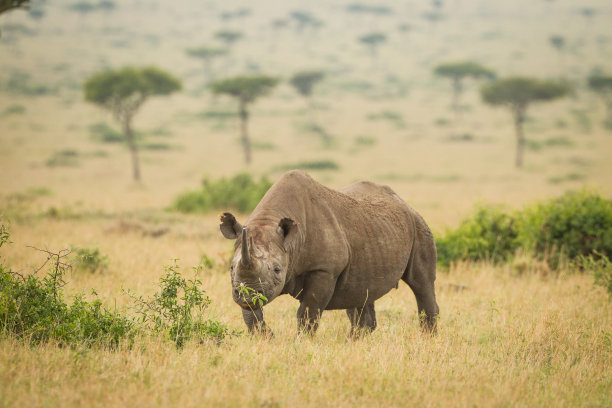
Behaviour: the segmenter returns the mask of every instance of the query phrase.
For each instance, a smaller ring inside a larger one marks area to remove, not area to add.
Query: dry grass
[[[603,126],[603,104],[584,88],[584,78],[594,70],[612,73],[609,7],[601,2],[579,0],[492,2],[469,0],[444,2],[445,20],[433,24],[422,18],[432,2],[382,2],[396,11],[391,17],[348,16],[345,1],[307,5],[298,1],[261,0],[257,3],[185,2],[173,8],[163,2],[117,2],[117,11],[81,17],[67,9],[68,2],[46,2],[47,16],[37,21],[18,11],[0,16],[0,209],[30,190],[20,207],[0,214],[12,217],[12,246],[2,247],[2,256],[15,269],[27,273],[43,262],[40,255],[25,245],[56,250],[73,246],[97,248],[111,260],[105,273],[70,275],[68,293],[95,288],[107,305],[124,308],[129,302],[121,287],[151,294],[164,264],[177,257],[185,270],[196,264],[203,253],[213,258],[219,266],[202,277],[211,302],[210,315],[235,329],[243,327],[239,309],[231,300],[229,279],[222,267],[233,246],[219,235],[217,216],[191,217],[161,212],[181,190],[196,187],[203,176],[218,177],[244,171],[278,177],[273,168],[306,160],[330,159],[340,165],[340,171],[314,172],[315,179],[336,188],[364,178],[388,184],[420,212],[437,233],[457,224],[477,202],[500,203],[512,208],[586,185],[596,186],[606,197],[612,195],[612,136]],[[141,339],[130,350],[64,349],[55,345],[29,346],[12,339],[0,339],[0,407],[59,406],[537,406],[612,406],[612,314],[608,297],[587,276],[571,270],[556,275],[530,258],[519,257],[509,266],[461,265],[439,276],[437,290],[442,314],[438,336],[430,338],[419,333],[414,296],[404,284],[377,303],[379,330],[358,341],[348,339],[349,323],[343,311],[326,313],[316,337],[295,337],[297,302],[284,296],[266,307],[266,318],[277,335],[270,341],[240,335],[223,343],[188,344],[182,351],[153,339]],[[231,59],[217,66],[217,75],[244,74],[257,63],[262,72],[287,78],[300,69],[323,69],[329,74],[313,94],[317,121],[337,142],[325,149],[319,136],[302,130],[308,119],[305,101],[285,84],[253,107],[250,124],[253,140],[275,148],[255,151],[252,167],[243,165],[235,119],[201,118],[204,111],[235,111],[233,101],[212,98],[204,88],[201,63],[186,56],[184,49],[213,42],[213,33],[222,28],[244,29],[245,39],[236,44]],[[174,146],[170,151],[142,151],[143,184],[131,183],[128,149],[92,141],[88,126],[101,122],[115,125],[105,112],[84,102],[80,85],[88,76],[105,68],[156,64],[184,80],[184,93],[147,102],[135,118],[134,128],[147,132],[163,130],[149,140]],[[531,107],[526,136],[541,148],[527,150],[525,170],[513,169],[514,136],[509,112],[481,104],[475,83],[466,84],[461,117],[450,111],[451,83],[432,76],[432,68],[443,61],[473,59],[504,75],[565,76],[578,85],[574,97]],[[299,35],[292,28],[274,35],[269,21],[304,8],[326,23],[315,35]],[[56,94],[34,97],[8,93],[1,87],[14,72],[28,72],[35,82],[59,86]],[[356,38],[368,31],[382,30],[390,36],[374,65]],[[45,166],[47,159],[63,150],[77,150],[77,167]],[[223,23],[218,14],[233,7],[253,7],[251,18]],[[569,46],[562,63],[548,42],[551,35],[563,33]],[[5,23],[28,26],[36,35],[12,34]],[[590,20],[579,13],[585,6],[597,9]],[[31,194],[31,188],[47,187],[50,195]],[[379,119],[384,111],[402,118],[398,121]],[[569,141],[565,147],[545,144],[552,139]],[[413,27],[406,35],[396,30],[403,22]],[[366,81],[372,88],[357,91],[354,84]],[[357,145],[357,138],[375,142]]]
[[[137,340],[133,347],[116,350],[84,349],[68,350],[52,344],[32,347],[8,338],[0,341],[0,400],[6,406],[368,406],[606,406],[612,403],[612,314],[606,293],[592,285],[592,277],[569,270],[554,275],[535,262],[526,267],[520,259],[517,266],[497,267],[485,264],[463,264],[438,275],[437,292],[442,313],[438,333],[434,338],[419,333],[414,296],[405,284],[377,302],[379,328],[371,335],[358,340],[348,339],[349,323],[343,311],[326,312],[317,336],[296,336],[296,300],[283,296],[266,307],[266,318],[276,334],[271,341],[245,335],[231,338],[219,345],[212,341],[202,344],[189,344],[182,350],[150,338]],[[158,238],[142,236],[130,231],[107,233],[115,220],[81,222],[43,219],[34,225],[15,224],[8,260],[15,266],[38,263],[31,249],[23,248],[22,243],[48,243],[54,249],[66,242],[94,243],[112,259],[109,270],[103,274],[70,277],[69,291],[94,287],[111,305],[125,306],[129,300],[120,293],[120,286],[150,292],[163,264],[173,257],[182,258],[181,265],[186,268],[198,261],[193,255],[203,248],[214,248],[219,238],[188,236],[189,222],[175,222],[175,229]],[[237,330],[243,327],[239,310],[230,298],[228,274],[217,268],[204,274],[204,286],[213,301],[209,314]],[[221,265],[229,246],[218,246],[211,256]],[[217,222],[212,216],[198,219],[205,226]]]

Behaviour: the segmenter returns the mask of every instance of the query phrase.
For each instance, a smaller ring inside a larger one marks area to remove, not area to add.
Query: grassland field
[[[310,172],[315,179],[335,189],[361,179],[387,184],[423,215],[437,236],[454,227],[479,203],[498,204],[514,209],[585,186],[612,198],[612,131],[604,125],[605,105],[584,83],[592,72],[612,72],[612,5],[596,0],[517,1],[451,0],[444,2],[439,22],[424,17],[435,10],[430,2],[375,2],[394,10],[390,15],[350,14],[347,0],[309,2],[187,1],[175,6],[161,1],[117,3],[115,10],[76,13],[68,0],[44,2],[45,17],[35,20],[22,10],[0,15],[0,218],[11,221],[11,244],[0,249],[3,261],[22,273],[30,273],[43,263],[46,257],[28,246],[57,250],[74,246],[98,249],[111,260],[107,270],[95,274],[74,273],[68,276],[67,294],[95,290],[107,306],[126,311],[131,302],[121,288],[151,294],[164,266],[176,258],[186,272],[206,254],[216,263],[202,272],[203,287],[212,301],[207,313],[235,330],[244,328],[240,311],[232,301],[226,263],[233,246],[218,232],[218,214],[184,215],[165,210],[179,192],[197,187],[204,176],[215,178],[245,172],[277,179],[283,166],[314,160],[332,160],[339,169]],[[385,407],[509,406],[612,406],[612,310],[609,297],[588,274],[568,267],[556,272],[527,255],[519,254],[509,264],[462,263],[438,272],[437,294],[441,312],[438,334],[432,337],[419,332],[415,298],[406,284],[377,301],[378,330],[359,340],[348,338],[350,324],[343,311],[325,312],[317,336],[296,336],[297,301],[284,296],[265,307],[266,319],[276,334],[272,340],[242,335],[178,348],[155,338],[144,338],[116,350],[59,347],[55,344],[29,345],[10,337],[0,337],[0,407],[217,406],[243,407],[360,406]],[[142,183],[132,182],[128,149],[121,143],[101,143],[92,133],[92,125],[103,124],[120,131],[109,113],[84,101],[82,83],[93,73],[126,65],[156,65],[183,80],[183,91],[168,97],[150,99],[135,116],[134,128],[142,134]],[[528,143],[523,170],[514,168],[515,135],[509,110],[484,105],[478,93],[480,81],[466,81],[459,115],[451,110],[451,81],[433,76],[433,66],[452,60],[475,60],[503,75],[528,75],[540,78],[564,78],[576,85],[574,94],[558,101],[530,106],[525,129]],[[250,128],[255,147],[251,166],[244,165],[235,101],[212,96],[205,83],[203,65],[186,54],[186,48],[215,43],[214,33],[222,29],[242,30],[245,37],[234,44],[229,55],[212,63],[215,77],[252,73],[278,75],[284,82],[252,106]],[[294,72],[319,68],[328,74],[313,93],[314,110],[285,82]],[[273,31],[271,20],[288,17],[293,10],[305,10],[324,22],[322,27],[298,32],[292,24]],[[388,35],[374,60],[357,38],[374,30]],[[222,20],[221,12],[250,8],[248,17]],[[567,44],[561,54],[549,45],[551,35],[563,35]]]

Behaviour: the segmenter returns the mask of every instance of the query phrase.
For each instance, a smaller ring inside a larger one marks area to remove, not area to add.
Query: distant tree
[[[557,51],[557,52],[559,56],[559,63],[562,68],[564,64],[563,61],[563,56],[566,44],[566,42],[564,37],[560,35],[554,35],[549,38],[550,45]]]
[[[459,112],[459,103],[461,95],[463,91],[463,80],[466,78],[474,78],[493,77],[494,72],[485,67],[472,61],[459,61],[440,64],[434,68],[434,74],[441,77],[451,78],[453,89],[453,98],[452,105],[455,112]]]
[[[378,15],[389,15],[393,14],[393,10],[391,8],[384,6],[379,6],[371,5],[360,3],[350,3],[346,8],[347,11],[353,13],[360,13]]]
[[[376,58],[379,45],[387,41],[387,37],[385,34],[378,32],[373,32],[359,37],[359,42],[365,45],[370,49],[371,55],[374,61]]]
[[[243,146],[245,156],[245,160],[248,165],[251,161],[251,144],[248,133],[248,119],[249,117],[248,106],[258,98],[267,94],[278,84],[279,79],[274,77],[263,75],[255,75],[251,76],[238,76],[214,81],[210,86],[213,93],[218,94],[224,94],[236,98],[239,104],[239,115],[241,122],[241,139]]]
[[[485,85],[481,88],[481,96],[485,103],[492,105],[498,105],[507,106],[513,114],[517,140],[516,159],[515,163],[517,167],[521,168],[523,161],[523,153],[525,142],[523,127],[528,106],[532,103],[550,101],[560,98],[566,95],[571,91],[567,83],[546,80],[542,80],[526,77],[507,77],[509,78],[500,79]]]
[[[243,38],[243,33],[239,31],[226,30],[222,30],[215,33],[215,37],[226,45],[226,47],[231,48],[235,42],[242,38]]]
[[[92,76],[84,84],[85,99],[110,111],[116,120],[122,125],[125,138],[131,152],[134,180],[139,181],[141,177],[138,156],[138,148],[132,128],[132,120],[135,114],[145,101],[152,96],[170,94],[181,89],[181,82],[169,74],[155,67],[135,68],[128,67],[117,70],[99,73]]]
[[[607,127],[612,127],[612,75],[604,75],[601,74],[597,75],[592,75],[588,80],[588,84],[589,88],[598,94],[603,100],[606,106],[607,113],[605,123]]]
[[[324,79],[325,73],[321,71],[303,71],[297,73],[291,77],[290,84],[295,88],[297,92],[309,101],[309,105],[311,110],[313,109],[311,96],[314,85]]]
[[[307,12],[297,10],[290,13],[290,17],[296,22],[296,32],[301,33],[307,27],[317,20],[313,15]]]
[[[10,10],[15,9],[27,9],[30,4],[30,0],[0,0],[0,14],[2,14]]]
[[[222,56],[227,55],[228,51],[227,49],[210,47],[202,46],[204,47],[191,48],[187,49],[186,52],[188,56],[202,60],[204,64],[204,69],[207,81],[210,81],[213,77],[212,66],[212,60],[218,58]]]

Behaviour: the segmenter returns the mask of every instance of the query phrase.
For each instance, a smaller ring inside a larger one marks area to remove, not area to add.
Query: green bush
[[[603,287],[612,298],[612,262],[604,255],[597,253],[594,255],[596,256],[580,257],[579,264],[580,267],[585,270],[590,271],[594,278],[595,284]]]
[[[128,293],[135,302],[135,311],[140,316],[140,320],[148,330],[165,337],[174,342],[178,346],[182,346],[185,341],[193,339],[201,341],[207,338],[214,337],[220,339],[229,334],[228,330],[224,325],[217,321],[204,318],[204,312],[211,302],[200,287],[202,283],[198,277],[199,269],[194,267],[194,275],[192,279],[187,279],[179,273],[179,267],[174,259],[174,265],[164,267],[165,274],[159,279],[159,291],[147,299],[129,292]]]
[[[583,190],[567,193],[561,197],[537,204],[520,211],[505,213],[498,208],[492,207],[477,208],[473,216],[463,221],[457,229],[448,231],[442,237],[437,239],[438,257],[440,264],[447,266],[452,262],[462,260],[489,260],[496,262],[508,260],[519,248],[528,253],[532,253],[538,258],[546,260],[551,267],[558,268],[562,260],[574,261],[583,256],[588,256],[599,253],[608,258],[612,258],[612,201],[603,198],[593,191]]]
[[[258,181],[247,173],[242,173],[230,178],[222,178],[216,181],[212,181],[206,178],[202,182],[202,188],[198,190],[185,192],[179,195],[169,209],[185,213],[204,213],[218,209],[233,209],[242,212],[247,212],[252,211],[272,184],[265,176]]]
[[[517,234],[512,216],[503,212],[500,208],[491,206],[477,207],[472,217],[463,221],[457,229],[448,231],[443,237],[436,240],[439,263],[447,267],[451,262],[461,260],[488,260],[494,262],[506,261],[516,250],[518,246],[516,239]]]
[[[72,247],[71,251],[72,259],[72,265],[74,270],[92,273],[105,271],[109,264],[109,258],[101,253],[98,248],[84,248]]]
[[[0,266],[0,335],[11,335],[29,342],[38,343],[52,340],[73,347],[79,345],[91,346],[96,345],[116,346],[121,339],[132,339],[134,324],[132,320],[115,311],[111,311],[103,307],[101,300],[86,301],[81,293],[75,296],[71,305],[66,303],[63,296],[64,276],[67,265],[60,260],[65,255],[49,253],[50,259],[55,259],[50,270],[42,279],[35,274],[25,277],[9,270],[7,266]]]
[[[77,294],[69,305],[64,299],[63,290],[65,283],[64,276],[71,266],[63,261],[71,252],[64,250],[57,253],[45,251],[50,268],[46,275],[41,278],[36,273],[26,276],[12,271],[0,261],[0,337],[11,336],[34,344],[51,341],[72,347],[81,346],[117,346],[121,340],[131,343],[135,335],[150,336],[162,336],[180,346],[187,340],[201,340],[212,337],[219,340],[229,333],[228,329],[218,321],[204,318],[203,313],[211,301],[200,287],[202,282],[197,278],[198,269],[194,268],[196,274],[190,281],[179,274],[177,264],[165,268],[166,273],[160,280],[160,290],[148,299],[127,292],[136,303],[134,307],[139,319],[106,309],[99,298],[87,302],[83,294]],[[0,247],[10,242],[8,228],[0,223]],[[99,254],[97,250],[87,252]]]
[[[295,163],[282,165],[275,168],[275,170],[280,171],[287,171],[295,169],[308,170],[339,170],[339,165],[335,161],[327,159],[323,159],[319,160],[305,161]]]
[[[549,256],[553,266],[563,257],[573,260],[581,256],[588,256],[597,251],[609,258],[612,258],[612,201],[603,198],[595,192],[584,189],[580,191],[567,193],[558,198],[537,204],[522,211],[518,216],[519,220],[518,239],[521,245],[539,255]]]

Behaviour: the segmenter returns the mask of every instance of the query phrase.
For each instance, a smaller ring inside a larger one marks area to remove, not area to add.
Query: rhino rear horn
[[[251,259],[248,242],[247,237],[247,228],[243,226],[242,231],[242,238],[241,259],[240,263],[241,262],[243,266],[249,266],[251,263]],[[251,241],[251,246],[252,244],[252,239]]]
[[[242,226],[231,213],[226,213],[221,214],[220,221],[221,219],[220,229],[224,237],[228,239],[237,239],[238,235],[242,229]]]

